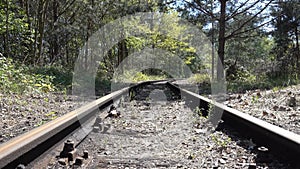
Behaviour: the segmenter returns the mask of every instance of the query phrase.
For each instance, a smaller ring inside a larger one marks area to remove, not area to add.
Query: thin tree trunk
[[[50,59],[50,63],[53,64],[55,62],[59,52],[58,45],[59,47],[58,42],[58,38],[56,33],[55,33],[51,36],[53,36],[51,44],[51,50]],[[56,28],[55,23],[57,21],[58,17],[58,2],[57,0],[53,0],[52,5],[52,21],[51,26],[52,32],[55,32]]]
[[[27,21],[26,21],[28,25],[28,31],[31,32],[32,24],[30,18],[29,8],[30,8],[28,0],[25,0],[24,4],[26,16],[27,17]],[[30,41],[29,48],[30,53],[24,57],[26,58],[23,59],[23,63],[26,63],[27,61],[28,56],[34,56],[33,49],[34,49],[33,46],[34,45],[32,41]],[[33,63],[32,61],[32,57],[30,57],[31,59],[29,62],[32,64]]]
[[[9,2],[10,1],[6,0],[6,9],[5,14],[6,12],[6,17],[5,21],[6,27],[5,31],[6,33],[5,32],[4,45],[4,54],[7,56],[9,56],[10,51],[9,46]]]
[[[295,26],[295,30],[296,42],[296,57],[297,61],[296,59],[296,64],[298,71],[297,69],[298,73],[299,74],[300,74],[300,70],[299,59],[300,55],[299,57],[300,54],[299,41],[298,31],[297,26]]]
[[[226,4],[227,0],[220,0],[221,6],[220,23],[219,21],[220,26],[219,31],[219,39],[218,54],[219,58],[217,63],[217,80],[220,81],[224,80],[224,66],[225,42],[225,29],[226,19],[225,21],[226,13]]]
[[[39,62],[41,60],[43,47],[44,30],[45,26],[46,14],[49,0],[44,0],[46,1],[41,0],[40,3],[41,7],[41,11],[39,11],[39,28],[38,26],[39,31],[38,46],[38,53],[37,58],[38,56],[38,61],[36,62]]]
[[[215,72],[215,48],[214,44],[215,46],[214,39],[214,32],[215,34],[214,29],[214,19],[215,18],[211,17],[212,27],[212,60],[211,65],[212,63],[212,69],[211,76],[212,80],[215,80],[215,74],[214,76]],[[211,11],[213,11],[213,3],[215,2],[211,1]]]

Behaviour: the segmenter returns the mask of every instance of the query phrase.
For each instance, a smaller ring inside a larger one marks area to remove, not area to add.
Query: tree
[[[272,15],[275,19],[272,23],[275,29],[272,33],[274,37],[276,45],[273,50],[277,57],[276,58],[277,62],[279,63],[277,68],[281,71],[276,72],[276,76],[282,75],[300,73],[300,67],[299,59],[300,55],[299,48],[299,40],[300,18],[300,2],[293,0],[279,0],[276,4],[272,9]]]
[[[261,27],[265,25],[268,21],[263,23],[257,24],[255,28],[249,26],[258,17],[262,17],[263,13],[269,6],[275,0],[265,1],[258,0],[252,1],[248,0],[244,1],[228,0],[221,0],[217,1],[211,0],[191,0],[193,1],[184,0],[184,5],[176,5],[179,11],[185,11],[182,13],[188,13],[193,16],[187,18],[192,19],[196,19],[200,18],[200,20],[204,21],[203,25],[205,26],[212,21],[216,21],[219,27],[218,31],[218,43],[217,50],[219,58],[218,64],[217,75],[217,79],[220,80],[224,79],[224,73],[223,73],[225,49],[226,41],[233,38],[243,35]],[[228,29],[228,24],[231,20],[239,18],[240,26],[235,29]],[[242,16],[246,14],[252,17],[246,19],[238,16]],[[171,3],[176,4],[176,1],[167,1],[167,3]]]
[[[29,45],[32,40],[32,38],[27,35],[31,34],[30,29],[29,31],[29,26],[26,21],[27,21],[27,18],[23,16],[25,12],[21,7],[19,1],[11,0],[0,1],[0,50],[1,52],[4,56],[13,58],[17,60],[21,60],[23,57],[28,55],[30,51]]]

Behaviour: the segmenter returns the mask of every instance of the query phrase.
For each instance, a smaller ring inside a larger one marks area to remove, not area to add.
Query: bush
[[[44,76],[49,76],[53,78],[52,81],[51,81],[56,88],[56,89],[60,90],[71,89],[72,85],[73,75],[71,71],[63,69],[64,68],[58,67],[48,66],[50,67],[45,67],[33,68],[29,71],[33,74],[38,74]]]
[[[9,59],[4,57],[0,57],[0,88],[3,94],[4,93],[15,93],[34,92],[32,91],[41,92],[48,92],[56,90],[52,82],[53,80],[53,76],[37,74],[31,74],[28,67],[24,66],[25,65],[19,66],[15,66],[18,64],[13,63],[12,59]]]
[[[115,83],[116,82],[123,82],[128,83],[144,81],[155,80],[160,80],[165,79],[168,77],[165,75],[148,75],[144,73],[140,72],[136,72],[126,71],[122,73],[124,74],[119,75],[113,79]]]
[[[210,83],[211,79],[209,74],[195,74],[193,75],[188,79],[189,83],[197,84],[206,83]]]

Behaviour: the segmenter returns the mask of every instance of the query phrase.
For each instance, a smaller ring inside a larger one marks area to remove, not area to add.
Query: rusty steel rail
[[[181,93],[181,96],[188,100],[198,100],[191,104],[193,108],[197,107],[207,111],[210,103],[211,105],[223,111],[222,118],[224,125],[231,126],[234,130],[238,131],[240,136],[243,136],[248,138],[252,138],[253,141],[258,144],[267,147],[271,153],[280,158],[288,161],[297,166],[300,166],[300,135],[294,133],[269,123],[260,119],[254,117],[250,115],[224,105],[207,98],[184,89],[182,89],[172,83],[168,82],[167,84],[176,91]]]
[[[161,79],[157,81],[151,81],[141,82],[131,86],[132,87],[126,87],[100,98],[85,105],[58,118],[43,125],[12,139],[7,142],[0,145],[0,168],[9,168],[7,169],[16,168],[20,164],[24,165],[28,164],[67,136],[81,126],[81,122],[83,122],[89,119],[98,112],[100,107],[104,108],[113,103],[113,100],[117,99],[139,86],[144,85],[151,83],[162,81]]]

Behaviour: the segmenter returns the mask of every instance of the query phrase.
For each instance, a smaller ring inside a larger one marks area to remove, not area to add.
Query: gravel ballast
[[[257,90],[249,91],[245,93],[241,94],[230,94],[227,101],[223,103],[228,106],[266,121],[277,126],[281,127],[285,129],[293,132],[300,135],[300,85],[295,85],[297,86],[292,86],[284,88],[275,88],[272,90]]]
[[[25,94],[21,95],[13,94],[0,94],[0,144],[5,142],[30,130],[56,118],[61,116],[75,109],[81,105],[77,102],[75,96],[68,96],[63,94],[47,93]]]
[[[177,98],[168,91],[162,92],[163,88],[153,90],[151,87],[142,89],[148,92],[145,97],[129,101],[130,99],[126,98],[117,105],[114,113],[106,112],[108,116],[95,121],[94,130],[75,148],[78,155],[88,152],[89,159],[80,159],[81,166],[72,163],[68,163],[68,159],[58,157],[48,165],[48,168],[55,168],[66,167],[70,164],[76,168],[182,168],[201,168],[230,169],[234,168],[241,169],[248,169],[255,168],[259,169],[278,168],[282,169],[289,168],[289,164],[283,162],[278,160],[269,153],[267,148],[253,143],[251,139],[247,139],[239,138],[237,133],[229,129],[223,128],[213,132],[206,130],[205,125],[206,119],[197,115],[194,111],[185,106],[185,101]]]

